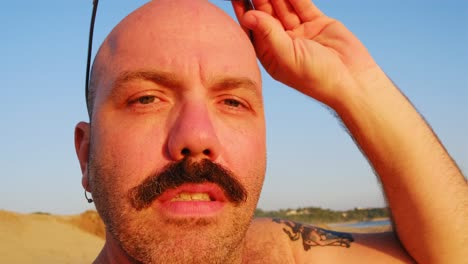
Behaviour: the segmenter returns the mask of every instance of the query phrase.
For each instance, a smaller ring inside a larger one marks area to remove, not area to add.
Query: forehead
[[[98,64],[100,83],[109,87],[113,81],[123,72],[145,69],[150,69],[179,75],[183,78],[213,79],[227,74],[231,77],[247,78],[260,85],[261,80],[254,50],[246,35],[235,21],[222,11],[205,1],[193,0],[186,1],[182,0],[160,0],[150,2],[127,17],[113,30],[103,44],[97,56],[95,64]]]

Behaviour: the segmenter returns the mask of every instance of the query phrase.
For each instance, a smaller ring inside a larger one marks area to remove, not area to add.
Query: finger
[[[254,4],[255,10],[258,10],[266,13],[274,17],[276,17],[276,14],[270,0],[253,0],[252,3]]]
[[[302,22],[308,22],[313,20],[317,18],[318,17],[323,16],[323,14],[319,8],[310,0],[290,0],[291,5],[294,9],[298,16]]]
[[[242,0],[232,0],[231,3],[233,7],[233,9],[237,18],[237,19],[241,25],[241,27],[247,35],[251,38],[251,34],[249,29],[242,25],[241,20],[241,19],[248,10],[245,4]]]
[[[292,5],[286,0],[271,0],[275,12],[278,18],[281,22],[286,30],[291,30],[300,25],[301,21]]]
[[[287,53],[289,49],[291,49],[291,40],[289,36],[284,29],[281,23],[275,18],[263,12],[259,11],[248,11],[243,17],[241,21],[242,24],[253,31],[255,36],[255,41],[256,45],[260,45],[267,48],[274,54],[280,54]]]
[[[233,7],[233,9],[238,20],[240,21],[240,18],[243,17],[243,16],[247,10],[246,11],[246,7],[242,0],[232,0],[230,1]]]

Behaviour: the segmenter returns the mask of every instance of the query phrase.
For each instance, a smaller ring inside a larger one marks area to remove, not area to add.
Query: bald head
[[[217,7],[205,0],[155,0],[144,5],[129,15],[116,26],[105,40],[99,50],[93,65],[88,98],[88,111],[91,119],[94,110],[101,97],[105,95],[105,91],[109,91],[115,80],[124,72],[139,70],[154,70],[171,73],[175,71],[185,74],[198,74],[201,79],[210,78],[219,73],[227,72],[245,75],[245,69],[251,71],[245,77],[250,78],[260,86],[260,74],[256,61],[255,52],[247,36],[233,19]]]
[[[244,31],[225,13],[205,0],[156,0],[145,5],[131,14],[115,27],[100,48],[93,67],[91,82],[90,115],[93,124],[80,123],[75,132],[75,143],[83,172],[83,185],[92,192],[95,205],[107,226],[106,245],[102,252],[112,255],[121,254],[145,263],[239,263],[244,239],[258,201],[265,173],[266,161],[265,123],[260,74],[254,49]],[[232,172],[232,177],[247,191],[246,199],[240,203],[233,203],[226,195],[228,189],[213,181],[213,170],[193,173],[207,176],[199,183],[194,178],[180,182],[153,199],[148,207],[137,209],[127,196],[137,186],[144,183],[173,164],[184,159],[193,163],[212,162]],[[202,200],[179,200],[185,193],[202,195]]]

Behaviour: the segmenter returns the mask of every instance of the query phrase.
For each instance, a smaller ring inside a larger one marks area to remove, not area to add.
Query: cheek
[[[101,125],[99,129],[96,129],[96,136],[93,148],[97,158],[105,167],[112,168],[113,172],[111,177],[118,177],[121,186],[126,186],[133,187],[151,174],[156,172],[154,168],[161,168],[165,163],[163,148],[164,142],[164,133],[163,128],[157,128],[150,124],[127,124],[120,122],[108,122]]]
[[[250,126],[249,129],[237,130],[235,134],[231,130],[226,132],[224,135],[229,135],[220,141],[223,148],[223,161],[227,163],[229,168],[238,176],[240,181],[249,189],[250,193],[259,193],[262,186],[265,173],[266,163],[266,146],[265,131],[263,126]]]

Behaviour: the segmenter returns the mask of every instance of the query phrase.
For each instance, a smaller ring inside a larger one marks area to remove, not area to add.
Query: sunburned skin
[[[456,263],[466,258],[467,211],[468,191],[466,180],[428,125],[372,58],[362,43],[341,23],[325,15],[309,0],[253,0],[254,9],[249,11],[245,1],[233,1],[233,6],[242,28],[224,12],[205,0],[154,0],[137,9],[116,26],[101,46],[94,62],[90,84],[89,103],[90,123],[80,121],[75,130],[75,145],[82,172],[82,186],[92,194],[96,207],[106,226],[106,242],[95,263],[415,263]],[[257,58],[273,78],[329,106],[335,111],[370,162],[382,183],[398,233],[364,234],[350,234],[331,231],[305,224],[277,219],[253,219],[265,176],[266,164],[266,139],[262,84]]]
[[[203,0],[159,0],[148,3],[124,19],[105,40],[98,53],[94,62],[90,87],[92,91],[92,125],[81,123],[78,128],[84,132],[82,153],[84,170],[83,184],[92,192],[96,207],[107,227],[107,242],[101,255],[104,260],[112,252],[120,252],[123,257],[143,262],[190,263],[237,262],[241,257],[243,240],[257,204],[265,173],[266,161],[265,125],[260,74],[252,44],[241,28],[225,12]],[[210,196],[210,201],[180,201],[184,193],[199,193]],[[183,250],[176,252],[175,247]]]

